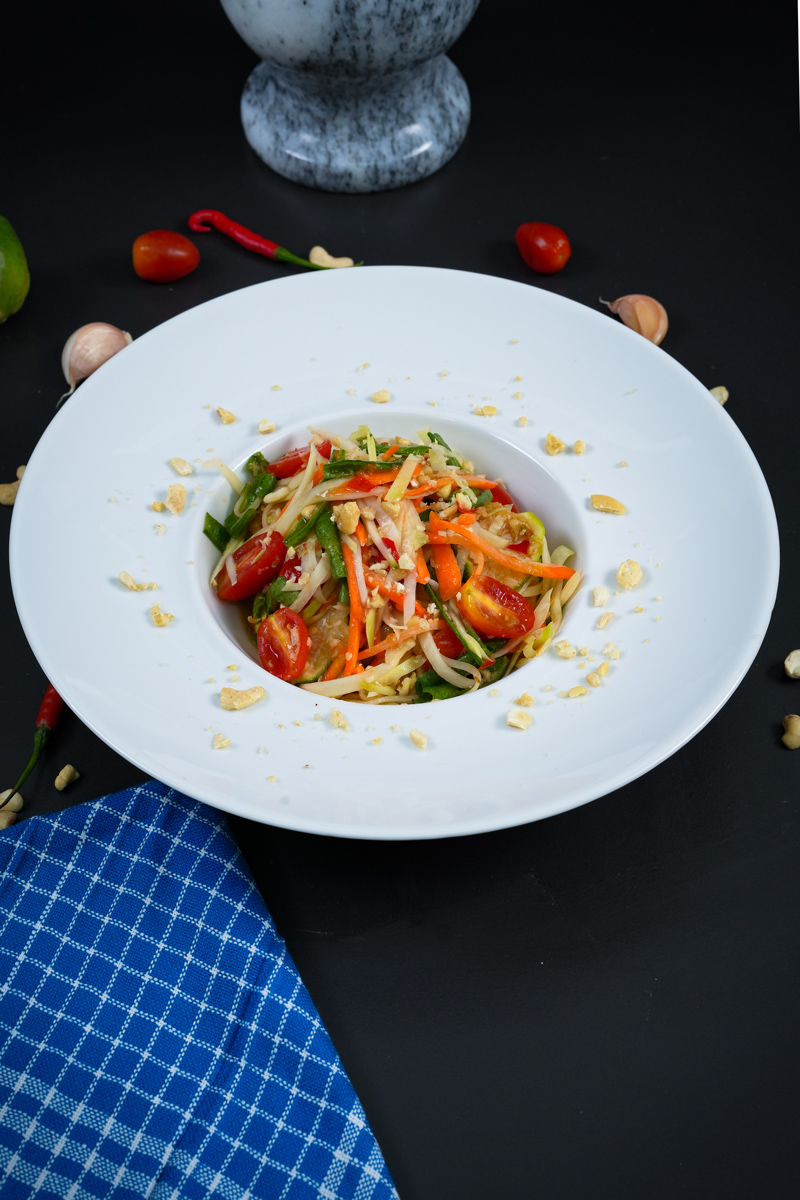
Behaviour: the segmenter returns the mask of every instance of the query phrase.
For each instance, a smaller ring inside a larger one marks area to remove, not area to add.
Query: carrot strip
[[[445,482],[449,482],[449,479],[433,480],[416,488],[407,490],[404,494],[403,499],[417,499],[427,495],[438,490]]]
[[[518,553],[497,548],[488,541],[476,535],[468,528],[439,518],[436,513],[432,513],[429,522],[428,538],[432,546],[444,544],[461,545],[482,552],[485,556],[519,574],[538,577],[564,579],[570,578],[575,572],[573,568],[534,562],[525,556]]]
[[[431,552],[433,564],[439,585],[441,600],[446,601],[453,598],[461,588],[462,580],[455,553],[450,544],[444,542],[440,544],[433,544]]]
[[[390,600],[397,608],[404,609],[404,594],[382,577],[365,567],[364,572],[365,582],[369,588],[377,588],[379,594]],[[415,601],[415,612],[419,615],[425,616],[425,609],[420,603]]]
[[[345,650],[341,650],[334,658],[330,665],[322,676],[322,680],[328,680],[338,678],[342,670],[346,663],[346,657]]]
[[[359,521],[355,530],[355,536],[362,548],[368,541],[368,536],[361,521]]]
[[[379,643],[375,643],[372,647],[366,648],[359,653],[359,660],[374,656],[395,646],[407,639],[415,637],[424,632],[433,632],[444,627],[445,622],[439,619],[429,620],[427,630],[423,629],[418,626],[403,629],[391,635]]]
[[[419,550],[415,558],[418,582],[423,585],[427,584],[430,580],[430,573],[422,550]]]
[[[356,477],[360,479],[364,479],[375,485],[394,481],[399,473],[400,467],[389,470],[373,471],[359,471]],[[422,468],[422,463],[417,463],[412,472],[412,478],[416,477],[420,472]]]
[[[465,526],[474,524],[477,520],[477,514],[467,511],[462,513],[461,513],[457,519],[457,523]]]
[[[355,673],[358,662],[358,652],[364,616],[357,583],[353,553],[348,545],[342,542],[342,551],[346,567],[348,588],[350,604],[350,613],[345,656],[346,660],[343,673],[345,677]]]
[[[389,447],[387,451],[381,456],[381,461],[386,461],[390,459],[396,451],[401,448],[398,443]]]
[[[322,482],[323,476],[323,465],[319,465],[313,475],[312,480],[312,486],[316,486]]]

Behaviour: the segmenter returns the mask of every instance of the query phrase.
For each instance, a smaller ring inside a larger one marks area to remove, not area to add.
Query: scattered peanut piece
[[[787,676],[795,679],[800,678],[800,650],[793,650],[784,661],[784,666]]]
[[[586,682],[591,686],[595,688],[600,686],[601,682],[601,678],[599,672],[591,672],[586,675]]]
[[[347,731],[350,729],[349,722],[340,709],[332,709],[329,718],[330,723],[334,728],[338,728]]]
[[[79,773],[72,764],[67,764],[61,770],[54,781],[54,785],[57,790],[62,791],[71,783],[80,777]]]
[[[361,514],[359,507],[356,501],[348,501],[334,506],[333,510],[334,520],[339,530],[346,535],[350,535],[354,534],[360,520]]]
[[[167,627],[171,621],[175,619],[173,614],[162,612],[158,603],[151,607],[150,611],[154,624],[159,627]]]
[[[642,578],[642,568],[636,560],[628,559],[622,562],[619,567],[617,573],[617,581],[622,588],[628,590],[638,585]]]
[[[345,268],[354,266],[354,261],[351,257],[345,256],[336,257],[331,255],[321,246],[315,245],[310,249],[308,257],[310,262],[318,266],[330,268]]]
[[[370,398],[375,404],[385,404],[389,402],[390,398],[390,392],[386,389],[379,389],[372,394]]]
[[[16,480],[11,483],[0,485],[0,504],[7,506],[13,506],[18,492],[20,481],[25,470],[25,465],[20,465],[16,471]]]
[[[597,629],[604,629],[615,615],[614,611],[602,613],[597,622]]]
[[[599,665],[597,670],[594,674],[602,678],[608,673],[609,666],[606,660]]]
[[[498,410],[496,406],[490,404],[486,405],[473,407],[473,411],[474,415],[485,417],[491,417],[497,415]]]
[[[554,644],[554,649],[557,655],[563,658],[568,659],[575,657],[577,652],[570,642],[565,639],[563,639]]]
[[[411,729],[409,733],[410,741],[421,750],[425,750],[427,746],[427,737],[418,729]]]
[[[625,460],[621,460],[618,464],[619,467],[627,467],[628,465],[627,461]]]
[[[169,460],[170,464],[177,473],[182,476],[188,476],[193,474],[193,467],[185,459],[178,457],[174,457]]]
[[[259,434],[268,434],[275,431],[276,427],[275,423],[267,418],[263,418],[258,421],[257,427]]]
[[[568,698],[576,698],[588,694],[588,689],[583,686],[576,686],[568,690]]]
[[[782,736],[782,741],[785,746],[792,750],[796,749],[800,747],[800,716],[793,714],[789,714],[783,718],[784,733]]]
[[[157,585],[155,582],[143,583],[136,583],[128,571],[121,571],[118,576],[118,581],[131,591],[138,592],[146,590],[157,590]]]
[[[586,449],[586,442],[582,439],[578,439],[574,444],[573,448],[573,452],[577,455],[581,455],[585,453]]]
[[[521,427],[526,427],[529,423],[528,417],[524,416],[520,416],[517,420],[517,425]]]
[[[186,488],[181,484],[170,484],[167,491],[167,496],[164,505],[173,515],[177,515],[183,510],[186,499]]]
[[[9,787],[0,793],[0,802],[3,806],[0,812],[5,812],[16,813],[21,811],[24,802],[23,798],[19,792],[14,792],[13,797]]]
[[[724,385],[719,385],[709,389],[712,396],[723,406],[729,398],[729,391]]]
[[[618,515],[624,515],[626,511],[625,506],[618,500],[610,496],[602,494],[592,494],[590,498],[592,505],[596,510],[611,513]]]
[[[219,406],[216,411],[221,420],[225,424],[233,423],[236,419],[235,414],[223,407]]]
[[[260,686],[254,686],[248,689],[236,689],[228,686],[221,688],[220,698],[221,708],[231,711],[243,709],[250,706],[265,697],[265,689]]]
[[[640,605],[637,605],[634,609],[635,614],[636,613],[641,613],[645,611],[644,607]]]
[[[552,432],[548,432],[545,442],[545,449],[549,455],[554,456],[563,452],[565,448],[565,443]]]
[[[603,586],[597,586],[592,589],[593,601],[594,607],[602,607],[608,602],[610,595],[609,589]]]
[[[535,702],[534,697],[526,691],[521,694],[514,702],[517,706],[526,707],[532,706]]]
[[[212,745],[214,749],[223,749],[230,745],[231,739],[225,737],[220,733],[218,733],[214,736]]]
[[[152,503],[151,507],[154,511],[159,512],[164,511],[165,505],[163,501],[157,500]]]
[[[528,729],[532,723],[532,718],[531,714],[520,709],[513,709],[507,713],[506,721],[509,726],[523,730]]]

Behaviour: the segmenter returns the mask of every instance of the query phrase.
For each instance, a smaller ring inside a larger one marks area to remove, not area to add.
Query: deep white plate
[[[14,508],[10,552],[14,595],[24,630],[44,671],[77,715],[114,749],[153,776],[218,808],[295,830],[362,838],[428,838],[485,831],[536,820],[595,799],[645,773],[689,740],[724,704],[749,667],[765,634],[777,587],[779,556],[775,515],[761,470],[732,420],[704,386],[671,358],[611,317],[536,288],[491,277],[436,269],[378,267],[291,276],[227,295],[183,314],[139,338],[86,381],[52,421],[31,458]],[[567,660],[549,652],[490,689],[430,705],[368,706],[322,699],[265,674],[231,613],[206,587],[216,553],[201,532],[206,509],[224,517],[231,494],[218,472],[200,465],[216,455],[237,469],[256,448],[273,457],[307,440],[307,423],[349,434],[364,421],[379,435],[412,435],[429,425],[544,519],[551,547],[566,540],[586,578],[569,609],[560,635],[585,652]],[[218,692],[228,684],[266,687],[266,699],[238,713],[221,710]],[[188,505],[178,516],[151,508],[174,481],[189,485]],[[616,567],[628,557],[639,561],[645,574],[637,590],[617,593]],[[506,716],[524,690],[536,699],[527,731],[508,726]],[[576,699],[563,696],[604,660],[610,665],[602,684]],[[625,516],[602,515],[589,502],[596,491],[624,502]],[[117,582],[122,570],[159,590],[132,593]],[[194,475],[181,481],[168,463],[176,455],[194,464]],[[551,430],[571,448],[551,458],[543,445]],[[744,550],[756,589],[735,586]],[[157,629],[149,611],[155,601],[176,619]],[[592,607],[595,584],[612,592],[606,610]],[[334,707],[346,713],[349,730],[336,729],[329,719]],[[258,435],[261,417],[277,423],[274,435]],[[425,751],[411,743],[412,727],[427,735]],[[603,610],[616,613],[605,630],[595,628]],[[231,425],[220,422],[219,405],[237,415]],[[369,399],[380,388],[391,392],[387,405]],[[231,740],[225,749],[212,748],[216,732]],[[620,650],[617,660],[602,652],[609,640]],[[587,442],[582,456],[570,450],[577,438]],[[498,413],[481,417],[472,410],[489,405]]]

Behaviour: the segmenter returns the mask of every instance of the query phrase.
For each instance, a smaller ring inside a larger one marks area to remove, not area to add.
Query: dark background
[[[376,843],[313,836],[232,820],[271,911],[353,1080],[404,1200],[787,1197],[797,1176],[798,797],[800,760],[779,742],[783,714],[800,708],[800,683],[786,678],[781,662],[800,642],[798,543],[798,295],[799,249],[797,11],[789,0],[743,11],[685,3],[542,7],[516,0],[486,0],[450,54],[470,86],[474,119],[456,158],[430,179],[391,193],[347,197],[308,190],[276,176],[248,148],[238,119],[240,89],[256,61],[214,0],[142,0],[121,9],[88,1],[3,16],[0,206],[25,245],[33,281],[26,304],[0,328],[0,477],[10,482],[54,414],[61,392],[60,351],[70,332],[91,320],[106,320],[137,335],[201,301],[293,270],[250,254],[217,234],[200,240],[202,267],[175,285],[148,285],[131,271],[130,243],[152,227],[184,230],[191,211],[211,206],[303,255],[314,242],[371,263],[440,266],[498,275],[557,292],[587,305],[633,291],[656,295],[671,316],[664,349],[707,385],[729,387],[728,411],[751,445],[771,489],[780,527],[783,562],[778,600],[767,636],[747,677],[721,712],[684,748],[644,778],[583,808],[514,830],[432,842]],[[25,817],[94,798],[144,778],[67,713],[25,789]],[[2,786],[10,786],[27,758],[44,679],[19,627],[2,554],[3,686],[0,696]],[[512,235],[528,219],[555,222],[572,237],[573,258],[558,276],[536,276],[520,261]],[[686,621],[699,606],[723,605],[727,588],[759,589],[743,546],[727,578],[686,578]],[[68,794],[55,792],[52,778],[66,761],[82,772]],[[58,581],[54,581],[52,619],[58,623]],[[4,539],[12,510],[0,509]]]

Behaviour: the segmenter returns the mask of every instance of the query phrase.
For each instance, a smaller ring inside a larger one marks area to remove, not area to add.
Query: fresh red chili
[[[277,261],[288,262],[308,268],[326,270],[330,268],[313,263],[306,259],[299,257],[280,245],[255,233],[247,228],[233,221],[218,210],[199,210],[190,216],[188,223],[191,230],[196,233],[207,232],[212,226],[247,249]]]
[[[0,805],[1,810],[25,781],[33,770],[50,735],[57,726],[61,713],[64,707],[64,701],[52,685],[48,685],[39,708],[35,728],[33,753],[25,769],[16,784],[11,790],[8,797]]]

